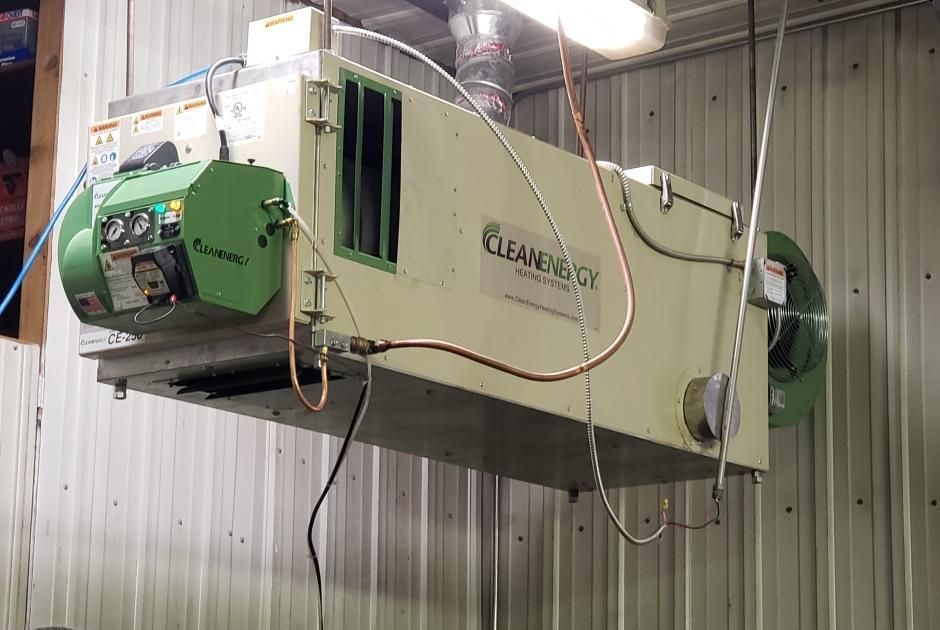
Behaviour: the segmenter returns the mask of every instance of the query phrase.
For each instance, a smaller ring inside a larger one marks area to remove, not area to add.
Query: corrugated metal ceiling
[[[454,46],[446,22],[419,6],[432,7],[438,0],[335,0],[334,7],[367,28],[385,33],[418,47],[441,63],[452,65],[454,60]],[[746,36],[746,0],[666,0],[667,16],[671,26],[666,47],[660,54],[643,56],[642,62],[645,66],[667,55],[688,54],[708,48],[739,43]],[[554,35],[550,30],[536,23],[528,23],[514,52],[517,71],[517,89],[525,90],[558,81],[558,63]],[[911,3],[894,0],[790,0],[790,24],[792,28],[841,18],[887,7]],[[759,33],[764,33],[773,27],[779,10],[779,0],[757,0],[756,9]],[[593,72],[603,72],[628,67],[630,62],[614,64],[598,56],[592,56],[590,63]]]

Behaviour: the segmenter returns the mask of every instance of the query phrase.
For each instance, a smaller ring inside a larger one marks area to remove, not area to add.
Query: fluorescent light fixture
[[[659,50],[664,45],[668,26],[664,20],[630,0],[502,0],[502,2],[546,26],[556,31],[560,15],[566,35],[572,40],[599,53],[609,59],[622,59]]]

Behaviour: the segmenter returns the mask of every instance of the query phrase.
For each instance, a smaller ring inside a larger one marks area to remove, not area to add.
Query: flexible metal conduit
[[[642,241],[653,250],[665,256],[683,261],[710,264],[715,264],[744,270],[744,263],[729,257],[723,257],[694,254],[683,252],[669,248],[655,241],[644,228],[640,222],[632,203],[632,198],[630,190],[630,181],[625,169],[616,163],[600,161],[596,164],[601,168],[614,172],[619,177],[624,202],[625,210],[633,228]]]
[[[624,272],[629,298],[629,309],[634,307],[633,283],[625,253],[614,223],[614,218],[593,147],[585,127],[583,113],[578,102],[566,35],[560,19],[558,25],[558,44],[565,84],[565,89],[576,132],[581,144],[582,150],[590,168],[597,194],[610,226],[617,237],[617,250],[620,256],[619,261]],[[584,374],[585,388],[586,422],[591,467],[597,491],[610,521],[624,539],[635,545],[644,545],[656,541],[668,526],[664,510],[661,524],[653,533],[644,538],[639,538],[631,534],[620,521],[610,502],[604,485],[599,463],[593,419],[591,377],[590,371]],[[583,314],[580,292],[577,288],[577,282],[572,282],[578,303],[579,319],[585,359],[589,356],[589,349]],[[631,325],[634,315],[630,312]]]
[[[776,97],[777,85],[788,11],[788,0],[782,0],[781,11],[776,39],[766,114],[755,182],[747,244],[743,282],[740,296],[730,373],[724,398],[719,458],[712,495],[716,502],[723,498],[725,490],[726,472],[732,411],[740,365],[748,302],[748,296],[752,272],[752,265],[757,237],[765,172]]]

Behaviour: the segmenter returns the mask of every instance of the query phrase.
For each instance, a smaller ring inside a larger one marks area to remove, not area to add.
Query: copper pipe
[[[607,348],[593,358],[567,369],[554,372],[534,372],[519,368],[450,342],[433,339],[414,339],[378,341],[372,346],[372,354],[395,349],[412,348],[432,349],[450,353],[523,379],[540,382],[554,382],[571,378],[591,370],[604,363],[620,349],[631,331],[635,318],[635,292],[632,275],[606,192],[593,148],[584,127],[583,115],[578,106],[568,48],[563,29],[559,26],[559,42],[567,94],[577,133],[585,152],[586,158],[590,167],[597,193],[603,207],[608,231],[613,241],[624,280],[626,299],[625,315],[621,330]]]
[[[290,308],[289,313],[290,321],[288,334],[289,346],[289,368],[291,381],[295,394],[304,406],[310,411],[315,413],[323,410],[327,404],[329,388],[327,362],[327,356],[325,352],[320,355],[321,386],[321,395],[317,404],[313,404],[304,396],[299,380],[297,367],[295,330],[296,326],[294,315],[296,307],[297,285],[298,228],[295,222],[291,227],[291,267]]]
[[[588,87],[588,76],[589,50],[585,46],[581,75],[580,98],[580,105],[582,109],[586,107]],[[577,147],[577,156],[584,158],[584,153],[580,138]]]

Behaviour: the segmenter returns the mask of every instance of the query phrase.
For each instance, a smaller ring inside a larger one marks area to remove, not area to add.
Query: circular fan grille
[[[777,380],[784,383],[791,382],[818,366],[826,357],[829,328],[829,322],[823,290],[811,268],[802,261],[777,258],[787,267],[787,303],[783,306],[776,306],[770,309],[768,320],[768,349],[770,373]]]

